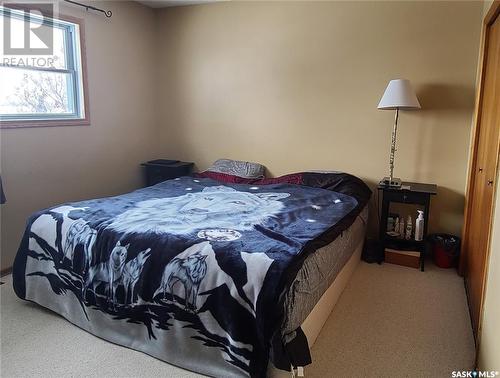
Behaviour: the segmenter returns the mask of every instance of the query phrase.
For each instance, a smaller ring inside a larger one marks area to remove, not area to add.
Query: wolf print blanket
[[[139,350],[176,365],[213,376],[264,376],[270,355],[283,354],[286,361],[286,347],[271,351],[272,339],[277,337],[283,315],[283,297],[310,245],[314,240],[323,238],[358,205],[358,200],[348,195],[317,188],[288,184],[253,185],[239,184],[226,184],[207,178],[183,177],[120,196],[60,205],[34,214],[30,218],[14,264],[14,287],[18,297],[38,303],[60,314],[78,326],[107,340]]]

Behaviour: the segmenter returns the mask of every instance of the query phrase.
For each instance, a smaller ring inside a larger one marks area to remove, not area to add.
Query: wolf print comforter
[[[183,177],[120,196],[65,204],[35,213],[30,217],[15,261],[13,275],[14,289],[19,297],[38,303],[60,314],[83,329],[110,341],[139,350],[176,365],[212,376],[264,376],[270,355],[293,364],[285,344],[275,347],[283,315],[284,294],[305,256],[313,250],[314,242],[332,237],[340,231],[336,226],[359,207],[357,199],[345,194],[305,186],[280,183],[265,185],[226,184],[207,178]]]

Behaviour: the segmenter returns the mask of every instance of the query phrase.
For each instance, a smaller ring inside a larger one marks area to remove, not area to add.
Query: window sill
[[[47,127],[52,127],[75,126],[90,126],[90,119],[86,118],[87,119],[71,119],[49,120],[35,120],[13,121],[0,121],[0,129],[21,128]]]

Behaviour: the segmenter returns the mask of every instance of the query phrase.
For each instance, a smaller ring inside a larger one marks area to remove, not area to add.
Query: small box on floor
[[[390,248],[385,248],[385,262],[393,264],[405,266],[414,268],[418,269],[420,265],[420,251],[412,251],[398,250]]]

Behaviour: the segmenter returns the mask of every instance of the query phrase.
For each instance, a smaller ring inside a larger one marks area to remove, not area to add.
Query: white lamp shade
[[[420,109],[421,107],[419,102],[412,88],[409,80],[405,79],[396,79],[390,81],[378,105],[378,109]]]

